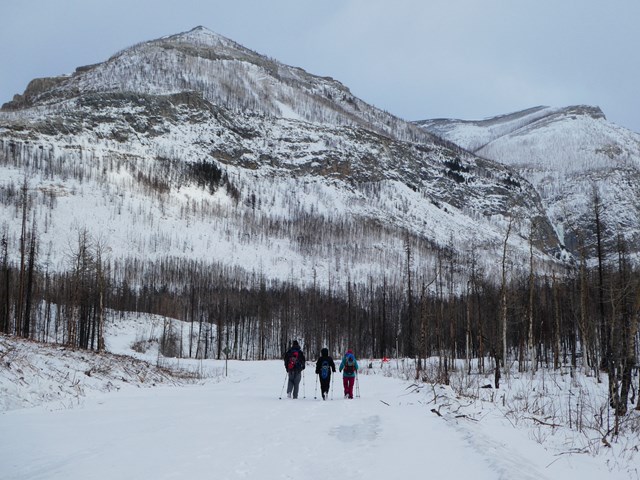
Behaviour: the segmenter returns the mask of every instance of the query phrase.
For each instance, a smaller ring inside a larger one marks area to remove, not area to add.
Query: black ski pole
[[[318,379],[318,375],[316,375],[316,379],[314,393],[314,399],[317,399],[317,393]]]
[[[333,400],[334,385],[334,381],[335,373],[334,371],[332,375],[331,388],[331,399]]]
[[[288,376],[288,372],[285,372],[285,377],[281,391],[281,393],[279,399],[282,399],[282,393],[283,395],[285,385],[287,381]]]
[[[303,391],[303,399],[307,398],[306,397],[306,390],[305,377],[305,373],[304,368],[301,373],[302,373]]]

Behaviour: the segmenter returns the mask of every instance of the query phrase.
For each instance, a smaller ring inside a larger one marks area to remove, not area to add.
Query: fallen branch
[[[465,414],[459,414],[461,415],[457,415],[453,418],[465,418],[470,420],[475,421],[477,422],[478,420]]]
[[[534,417],[525,417],[536,422],[542,425],[548,426],[556,428],[558,428],[562,426],[559,424],[557,424],[545,422]]]

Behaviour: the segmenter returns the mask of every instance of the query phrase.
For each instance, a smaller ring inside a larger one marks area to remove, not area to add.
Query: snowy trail
[[[335,378],[333,400],[314,400],[315,380],[311,365],[307,368],[304,400],[278,399],[285,375],[281,362],[264,362],[230,362],[229,376],[218,383],[212,382],[196,386],[131,389],[88,397],[79,407],[51,412],[42,407],[6,412],[0,416],[0,432],[10,432],[0,437],[0,478],[5,480],[48,479],[137,479],[215,478],[220,479],[321,479],[342,478],[391,479],[408,474],[428,473],[428,478],[517,479],[545,479],[554,477],[499,441],[485,441],[431,413],[421,395],[407,394],[405,382],[376,375],[360,376],[361,399],[342,400],[340,375]]]

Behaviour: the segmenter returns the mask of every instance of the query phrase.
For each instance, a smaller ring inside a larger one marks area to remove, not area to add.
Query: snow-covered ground
[[[576,399],[585,398],[576,384],[562,376],[545,378],[546,385],[510,378],[500,390],[482,389],[477,399],[457,394],[465,389],[454,381],[451,387],[413,383],[404,372],[403,361],[361,360],[362,371],[357,382],[360,396],[353,400],[342,399],[339,376],[335,378],[329,400],[322,402],[309,362],[299,400],[287,399],[283,391],[285,372],[281,361],[229,361],[226,376],[224,360],[181,360],[172,364],[189,375],[174,378],[153,366],[159,359],[152,347],[146,354],[149,363],[128,356],[79,352],[0,337],[0,395],[5,399],[11,390],[15,402],[0,404],[0,479],[140,479],[203,478],[229,479],[252,478],[272,479],[291,478],[318,479],[342,478],[387,479],[408,475],[436,479],[619,479],[640,478],[635,446],[617,442],[607,449],[576,448],[582,437],[599,437],[586,428],[580,434],[566,428],[551,426],[561,404],[567,403],[571,412],[571,391]],[[130,344],[150,334],[147,319],[130,317],[108,328],[108,345],[115,353],[131,353]],[[536,422],[508,411],[524,396],[544,404]],[[33,395],[34,391],[50,392],[58,388],[59,398]],[[528,397],[524,390],[541,392],[538,397]],[[29,396],[31,402],[19,404],[19,396]]]

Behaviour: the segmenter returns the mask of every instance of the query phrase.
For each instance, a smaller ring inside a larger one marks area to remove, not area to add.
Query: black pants
[[[321,393],[325,394],[329,392],[331,380],[331,375],[327,376],[329,377],[323,379],[321,376],[320,379]]]

